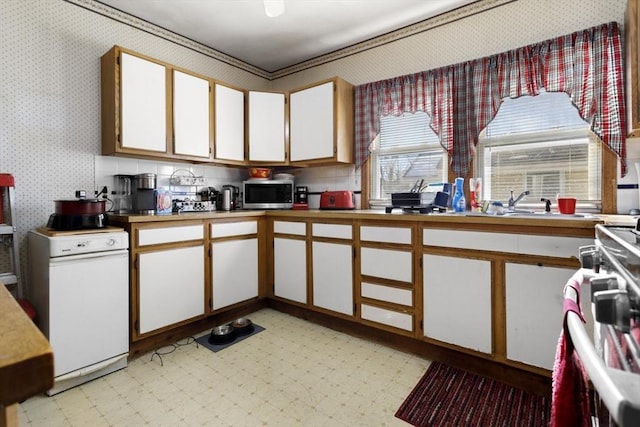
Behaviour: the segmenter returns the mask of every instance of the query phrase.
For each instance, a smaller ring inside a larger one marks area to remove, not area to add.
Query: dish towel
[[[563,304],[564,315],[563,320],[563,326],[559,339],[553,369],[552,384],[551,427],[590,427],[589,390],[587,376],[572,343],[566,322],[567,314],[572,311],[579,315],[582,321],[585,322],[579,306],[580,286],[578,281],[573,279],[566,285],[571,287],[576,291],[578,303],[569,298],[565,298]]]

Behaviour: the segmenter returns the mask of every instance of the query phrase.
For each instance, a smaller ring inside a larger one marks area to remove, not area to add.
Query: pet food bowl
[[[208,340],[210,344],[223,344],[231,342],[235,339],[235,331],[233,326],[229,325],[220,325],[222,326],[217,326],[212,329],[210,336]]]
[[[231,324],[235,331],[237,336],[247,335],[254,331],[254,326],[251,320],[247,318],[239,318],[234,320]]]

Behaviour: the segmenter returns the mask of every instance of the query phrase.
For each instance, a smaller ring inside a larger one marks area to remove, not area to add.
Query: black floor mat
[[[254,329],[251,333],[237,337],[232,341],[228,343],[220,344],[213,344],[208,342],[210,334],[206,334],[196,339],[199,344],[209,349],[214,352],[217,352],[226,348],[241,341],[254,335],[265,330],[266,329],[256,324],[253,324]]]

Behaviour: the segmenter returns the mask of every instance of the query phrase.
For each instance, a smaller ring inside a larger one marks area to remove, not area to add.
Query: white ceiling
[[[282,15],[271,18],[265,14],[264,0],[98,0],[102,3],[192,40],[268,72],[273,72],[346,47],[427,19],[476,1],[472,0],[284,0],[285,10]]]

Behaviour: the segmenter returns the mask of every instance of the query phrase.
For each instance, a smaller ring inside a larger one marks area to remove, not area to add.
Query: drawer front
[[[312,226],[312,235],[316,237],[338,238],[345,239],[352,239],[352,225],[334,224],[329,224],[313,223]]]
[[[394,227],[384,227],[362,226],[360,229],[360,240],[363,241],[389,243],[408,244],[412,244],[412,231],[410,228]]]
[[[413,318],[411,315],[368,305],[362,303],[361,308],[361,317],[364,319],[383,324],[405,330],[410,332],[413,331]]]
[[[211,237],[216,238],[233,236],[244,235],[256,234],[258,231],[257,221],[241,221],[243,222],[223,223],[215,223],[211,224]]]
[[[274,228],[274,233],[290,234],[304,236],[306,235],[306,223],[300,222],[292,222],[278,221],[274,221],[273,230]]]
[[[363,282],[361,285],[361,295],[364,297],[404,305],[409,307],[413,307],[413,302],[412,291],[407,289],[402,289],[379,285]]]
[[[182,242],[192,240],[199,240],[204,238],[203,226],[199,224],[197,225],[181,226],[164,228],[142,229],[138,230],[138,246],[143,246],[166,243]]]
[[[407,251],[402,251],[372,248],[361,248],[361,274],[377,277],[406,282],[412,282],[412,253]]]
[[[434,229],[425,228],[423,235],[423,244],[426,245],[477,250],[482,251],[494,251],[533,255],[550,256],[564,258],[576,257],[580,246],[593,244],[593,238],[566,237],[531,235],[523,235],[469,231]]]

